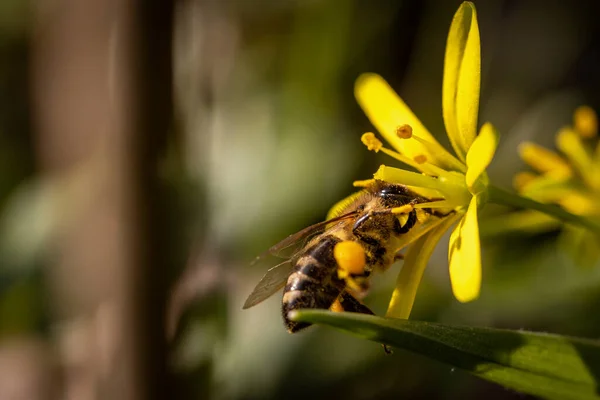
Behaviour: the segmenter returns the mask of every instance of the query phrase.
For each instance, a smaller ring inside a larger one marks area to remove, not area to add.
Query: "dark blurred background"
[[[441,109],[441,82],[447,31],[460,1],[268,0],[184,0],[157,6],[133,1],[3,0],[0,4],[0,399],[78,399],[147,397],[160,397],[151,376],[159,377],[171,397],[227,399],[333,398],[522,398],[526,397],[430,360],[399,350],[387,357],[379,345],[319,327],[293,336],[286,333],[280,319],[280,295],[244,312],[241,304],[269,265],[249,266],[251,259],[282,238],[324,218],[329,206],[353,191],[352,180],[369,178],[379,164],[392,161],[364,149],[359,135],[373,129],[353,98],[353,83],[362,72],[377,72],[386,78],[438,139],[446,144]],[[551,148],[558,128],[571,123],[572,111],[582,103],[600,110],[600,36],[597,22],[600,6],[596,1],[476,1],[482,44],[482,85],[480,123],[491,120],[503,137],[489,174],[493,183],[510,189],[513,174],[525,168],[515,151],[520,141],[533,140]],[[600,268],[576,266],[556,231],[532,236],[515,232],[484,238],[484,278],[481,299],[461,305],[450,294],[445,245],[436,250],[417,298],[412,318],[446,323],[530,329],[595,338],[599,336]],[[384,314],[399,265],[376,278],[367,303],[379,314]],[[169,345],[160,345],[163,325]],[[487,207],[489,216],[504,210]]]

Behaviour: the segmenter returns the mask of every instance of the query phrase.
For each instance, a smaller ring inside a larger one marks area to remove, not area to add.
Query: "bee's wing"
[[[357,215],[357,211],[354,211],[349,213],[314,224],[307,227],[289,236],[270,248],[264,253],[257,257],[251,264],[252,265],[269,255],[277,255],[278,252],[291,246],[317,232],[324,230],[328,225],[342,220],[351,218]]]
[[[283,287],[292,271],[294,258],[288,258],[287,260],[268,270],[264,276],[254,289],[244,304],[243,309],[247,309],[265,300]],[[261,259],[270,254],[274,255],[281,250],[296,244],[311,235],[323,230],[330,224],[354,217],[358,213],[355,211],[309,226],[289,236],[273,246],[269,250],[258,257],[251,263],[254,264]]]
[[[293,269],[293,265],[292,260],[287,260],[268,270],[267,272],[256,286],[243,305],[243,309],[247,309],[256,305],[265,300],[282,288],[286,284],[287,280]]]

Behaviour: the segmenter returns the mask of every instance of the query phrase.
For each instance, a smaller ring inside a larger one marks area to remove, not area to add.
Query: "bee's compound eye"
[[[353,241],[343,241],[336,244],[333,250],[334,257],[340,269],[343,270],[349,274],[359,275],[363,273],[366,262],[365,250],[357,243]]]

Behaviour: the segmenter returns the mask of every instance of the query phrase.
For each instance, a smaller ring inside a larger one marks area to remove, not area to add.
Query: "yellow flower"
[[[471,2],[464,2],[455,14],[450,28],[445,55],[442,105],[445,127],[456,156],[447,151],[431,134],[405,103],[380,76],[373,74],[363,74],[356,82],[355,93],[357,100],[373,124],[396,151],[387,148],[371,133],[364,134],[362,140],[370,150],[381,151],[416,169],[419,173],[382,165],[373,178],[395,183],[404,184],[421,194],[441,200],[420,204],[416,207],[444,210],[446,217],[439,219],[436,226],[410,244],[388,310],[387,316],[399,318],[408,318],[424,270],[434,248],[442,236],[454,223],[458,222],[451,235],[449,246],[449,268],[453,293],[460,302],[467,302],[475,299],[479,296],[481,281],[481,259],[477,211],[487,200],[488,177],[485,171],[490,163],[497,147],[498,135],[490,123],[483,124],[477,136],[477,122],[480,86],[480,40],[475,7]]]
[[[590,107],[582,106],[575,110],[572,126],[563,127],[556,136],[556,145],[562,155],[531,142],[523,142],[519,148],[520,157],[538,173],[522,172],[515,176],[514,185],[522,195],[543,203],[551,203],[558,204],[570,213],[600,221],[600,142],[597,137],[598,133],[598,125],[596,113]],[[600,258],[600,240],[594,233],[581,228],[565,226],[565,234],[562,239],[569,242],[578,262],[585,264],[592,264]],[[524,211],[528,213],[535,213],[532,211]]]

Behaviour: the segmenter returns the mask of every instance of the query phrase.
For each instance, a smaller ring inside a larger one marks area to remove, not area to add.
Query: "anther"
[[[399,137],[403,139],[408,139],[412,137],[412,127],[407,124],[403,124],[405,125],[398,126],[396,129],[396,135]]]
[[[381,149],[383,145],[381,141],[376,137],[374,133],[370,132],[366,132],[368,133],[363,134],[361,138],[362,143],[367,147],[369,151],[373,151],[377,152]]]
[[[418,155],[417,154],[414,158],[414,161],[419,164],[423,164],[428,161],[426,155],[422,154]]]

